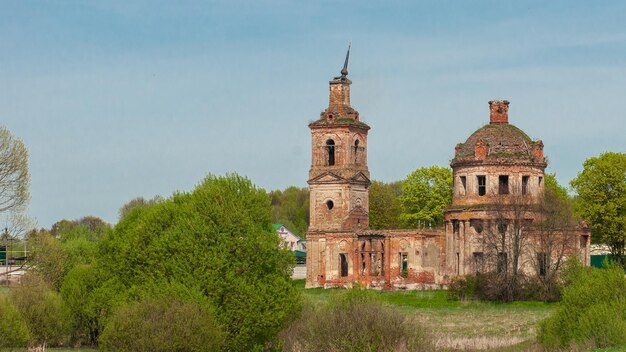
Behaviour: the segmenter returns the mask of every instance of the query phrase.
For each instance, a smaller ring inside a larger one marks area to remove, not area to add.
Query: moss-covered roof
[[[535,143],[529,136],[516,126],[506,123],[500,124],[488,124],[475,131],[465,142],[458,145],[456,150],[455,161],[473,159],[475,155],[475,148],[477,143],[482,140],[483,143],[488,146],[487,158],[493,159],[500,158],[527,159],[533,160],[532,148]]]

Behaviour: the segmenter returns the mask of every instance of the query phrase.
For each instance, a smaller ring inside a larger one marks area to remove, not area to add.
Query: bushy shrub
[[[472,275],[466,275],[468,276],[457,277],[453,278],[449,284],[447,294],[449,299],[453,300],[466,301],[476,299],[478,299],[480,295],[478,294],[479,284],[479,277]]]
[[[283,351],[409,351],[428,350],[429,346],[427,337],[423,333],[424,329],[401,312],[377,300],[372,292],[363,289],[355,288],[335,297],[326,304],[320,307],[316,307],[309,303],[305,307],[300,318],[296,320],[286,329],[281,332],[280,337],[283,344]]]
[[[41,278],[33,275],[25,275],[22,279],[22,285],[11,290],[10,297],[11,301],[19,311],[26,322],[30,332],[30,339],[29,344],[37,346],[41,345],[56,346],[62,346],[68,341],[70,324],[69,325],[70,318],[69,313],[59,294],[51,289]]]
[[[25,347],[30,337],[28,326],[13,304],[5,297],[0,298],[0,348],[6,348]]]
[[[164,296],[152,298],[146,298],[118,308],[109,320],[99,339],[101,349],[105,351],[160,352],[178,351],[182,352],[193,351],[217,351],[224,340],[224,335],[217,324],[212,310],[206,305]]]
[[[617,266],[612,266],[606,269],[586,268],[573,270],[571,277],[571,284],[563,289],[563,297],[554,314],[540,323],[538,339],[543,345],[549,349],[567,348],[573,345],[580,345],[600,347],[620,346],[626,344],[626,280],[622,269]]]
[[[513,277],[496,273],[479,273],[475,275],[469,275],[452,279],[448,287],[448,298],[452,300],[458,300],[462,301],[471,300],[478,300],[504,302],[512,300],[538,300],[546,302],[554,302],[560,299],[561,290],[563,286],[556,275],[550,282],[533,277],[520,274],[515,278],[518,282],[513,286],[509,281]],[[507,291],[512,287],[515,287],[514,293]]]

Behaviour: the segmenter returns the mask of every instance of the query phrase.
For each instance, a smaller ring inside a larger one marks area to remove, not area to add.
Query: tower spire
[[[350,43],[348,48],[345,60],[344,65],[341,71],[341,79],[343,79],[347,78],[348,72],[348,66],[351,43]]]

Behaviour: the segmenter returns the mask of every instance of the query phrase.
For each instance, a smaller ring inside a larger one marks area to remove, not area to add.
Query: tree
[[[369,189],[369,224],[371,229],[392,229],[401,227],[401,221],[402,205],[400,199],[402,192],[402,185],[400,181],[389,183],[378,181],[373,181]]]
[[[402,194],[401,198],[403,209],[401,216],[404,225],[410,227],[417,227],[421,224],[427,223],[432,226],[438,226],[442,224],[444,219],[443,210],[452,202],[453,182],[452,171],[446,167],[431,166],[419,168],[407,176],[407,177],[402,183]]]
[[[131,200],[122,206],[119,210],[119,221],[123,218],[134,209],[138,207],[144,207],[151,206],[160,202],[164,200],[161,196],[157,195],[151,199],[146,199],[142,197],[137,197]]]
[[[552,301],[559,299],[562,284],[559,275],[567,256],[576,245],[577,235],[572,231],[578,224],[573,212],[573,203],[565,188],[558,184],[555,174],[545,174],[545,185],[543,197],[538,207],[541,217],[533,227],[534,234],[532,244],[533,255],[530,260],[535,269],[541,288],[540,299]]]
[[[94,261],[97,255],[99,241],[112,231],[111,226],[99,218],[92,216],[87,216],[74,221],[62,220],[54,224],[51,231],[43,229],[29,232],[29,246],[32,250],[30,261],[33,271],[37,273],[55,290],[59,290],[68,272],[76,266],[83,264],[89,264]]]
[[[309,190],[306,188],[300,188],[291,186],[282,191],[278,190],[270,192],[272,221],[278,223],[285,225],[298,235],[304,238],[308,229],[309,221]]]
[[[0,127],[0,213],[13,209],[19,209],[26,205],[29,199],[29,194],[28,190],[29,184],[28,159],[28,153],[26,148],[21,140],[13,136],[9,130],[4,127]]]
[[[215,307],[216,319],[226,332],[226,350],[257,350],[273,339],[299,308],[299,295],[289,279],[295,262],[292,254],[280,248],[281,240],[272,225],[269,198],[265,191],[256,187],[246,178],[236,175],[230,175],[223,177],[209,176],[191,193],[178,193],[163,202],[131,212],[117,224],[112,234],[103,238],[96,264],[100,266],[99,274],[106,275],[100,282],[119,282],[122,288],[117,294],[130,296],[141,287],[160,287],[174,284],[202,293],[210,304]]]
[[[529,250],[531,244],[528,218],[532,219],[535,215],[533,205],[527,196],[496,196],[493,206],[494,218],[484,226],[482,240],[482,244],[484,252],[484,264],[490,271],[483,279],[483,291],[486,299],[508,302],[522,298],[522,289],[525,283],[526,276],[523,269],[529,259],[528,253],[534,253]]]
[[[597,157],[593,157],[586,160],[583,165],[583,170],[570,182],[579,197],[575,210],[591,225],[592,236],[609,246],[612,256],[617,262],[626,267],[625,249],[626,241],[626,153],[606,152]]]

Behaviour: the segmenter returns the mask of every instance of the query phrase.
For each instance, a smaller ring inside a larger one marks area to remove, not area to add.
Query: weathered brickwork
[[[503,219],[514,221],[515,215],[526,224],[540,220],[538,212],[526,211],[522,214],[514,211],[522,200],[526,206],[537,204],[543,195],[545,162],[542,142],[532,140],[523,132],[508,122],[509,101],[490,101],[490,123],[473,133],[465,143],[457,144],[452,165],[454,177],[453,202],[445,212],[445,228],[436,230],[369,230],[369,196],[370,176],[367,164],[367,138],[370,127],[361,121],[358,112],[350,106],[350,81],[347,77],[347,60],[341,75],[330,81],[329,106],[320,114],[320,119],[309,124],[312,135],[312,159],[308,182],[310,190],[310,223],[307,235],[307,270],[306,287],[350,287],[355,283],[382,289],[428,289],[445,287],[451,277],[472,273],[478,270],[476,260],[483,254],[488,255],[484,243],[485,233],[497,229],[502,230]],[[574,239],[567,244],[567,254],[578,254],[584,263],[589,263],[589,238],[587,229],[576,229],[561,235]],[[528,236],[531,240],[542,234],[537,232]],[[531,249],[526,249],[525,256],[532,257]]]

